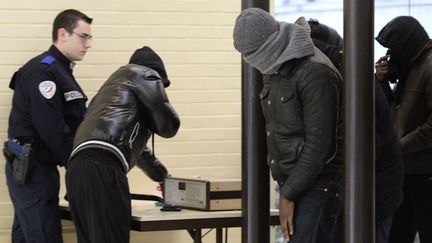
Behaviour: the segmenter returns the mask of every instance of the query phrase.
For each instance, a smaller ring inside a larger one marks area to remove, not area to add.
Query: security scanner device
[[[241,178],[219,178],[209,177],[183,178],[169,177],[164,180],[164,188],[163,192],[164,204],[169,205],[175,205],[176,207],[183,208],[209,211],[226,210],[237,210],[241,209]]]

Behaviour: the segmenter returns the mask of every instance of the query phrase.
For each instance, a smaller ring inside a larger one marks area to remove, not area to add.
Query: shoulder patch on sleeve
[[[77,99],[83,99],[84,97],[82,93],[78,91],[72,91],[64,93],[65,100],[68,101],[74,100]]]
[[[56,58],[50,55],[49,55],[45,57],[41,60],[41,63],[50,65],[50,64],[54,63],[55,59]]]
[[[47,99],[51,99],[54,95],[56,91],[56,85],[53,81],[47,80],[46,81],[42,81],[39,85],[39,90],[42,95],[43,96]]]

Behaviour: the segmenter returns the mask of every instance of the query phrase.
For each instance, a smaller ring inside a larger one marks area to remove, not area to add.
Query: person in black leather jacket
[[[333,242],[335,237],[342,233],[342,215],[343,207],[342,194],[343,158],[342,147],[343,111],[342,81],[339,73],[327,57],[313,45],[307,21],[302,16],[294,23],[277,22],[267,11],[256,8],[247,8],[237,17],[234,29],[234,47],[243,54],[244,60],[263,74],[263,88],[259,96],[266,122],[268,161],[273,179],[279,184],[280,192],[279,210],[282,229],[285,240],[291,243],[305,242],[309,243],[318,242],[322,243]]]
[[[150,47],[144,47],[136,50],[132,56],[128,65],[121,67],[111,75],[92,100],[88,107],[84,120],[79,127],[74,140],[74,148],[67,166],[66,177],[66,182],[69,204],[76,229],[78,242],[83,243],[111,242],[116,243],[129,242],[131,211],[130,193],[126,174],[136,165],[141,169],[154,181],[161,182],[168,174],[166,169],[146,145],[149,138],[155,134],[167,138],[175,136],[180,126],[180,119],[169,101],[164,89],[170,85],[162,60]]]

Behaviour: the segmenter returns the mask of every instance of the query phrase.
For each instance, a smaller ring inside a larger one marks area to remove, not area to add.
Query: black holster
[[[13,140],[9,140],[4,143],[3,153],[8,163],[10,163],[12,168],[14,181],[19,184],[25,184],[30,175],[33,164],[32,159],[32,147],[30,143],[26,143],[21,146],[17,141]]]

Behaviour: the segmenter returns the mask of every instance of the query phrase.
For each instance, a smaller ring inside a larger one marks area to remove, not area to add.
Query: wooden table
[[[183,209],[179,211],[166,212],[160,211],[160,207],[155,206],[151,204],[140,204],[132,203],[132,215],[131,230],[143,232],[146,231],[182,230],[187,230],[193,239],[195,243],[201,243],[202,229],[211,228],[216,228],[216,243],[222,243],[223,241],[222,236],[223,228],[236,227],[241,227],[242,219],[241,212],[240,210],[228,211],[200,211]],[[60,205],[62,219],[71,220],[70,212],[66,202],[61,202]],[[279,225],[278,209],[271,209],[269,221],[270,221],[270,225]]]

